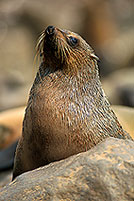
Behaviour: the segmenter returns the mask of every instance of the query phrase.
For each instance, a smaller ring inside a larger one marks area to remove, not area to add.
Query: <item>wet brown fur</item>
[[[42,33],[37,46],[37,55],[40,55],[41,61],[42,61],[38,71],[33,85],[31,89],[29,99],[26,110],[23,125],[23,133],[17,148],[14,167],[13,178],[24,172],[28,171],[47,164],[51,162],[56,161],[87,150],[93,147],[106,138],[111,136],[116,138],[131,139],[131,138],[122,128],[110,106],[100,83],[98,72],[97,59],[92,49],[79,35],[72,32],[55,28],[55,35],[49,39],[46,37],[45,32]],[[69,43],[69,37],[72,36],[78,39],[78,44],[73,48]]]

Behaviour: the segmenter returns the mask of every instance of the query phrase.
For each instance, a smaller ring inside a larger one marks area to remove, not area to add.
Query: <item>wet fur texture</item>
[[[49,37],[43,32],[40,37],[37,46],[37,55],[39,55],[41,59],[41,64],[38,71],[33,85],[31,89],[29,99],[26,110],[23,125],[22,137],[18,145],[16,153],[13,177],[14,178],[22,173],[47,164],[51,162],[63,159],[77,153],[85,151],[93,147],[109,136],[124,139],[132,139],[123,129],[112,110],[103,90],[100,81],[98,73],[97,59],[91,47],[79,35],[72,32],[56,28],[53,36]],[[70,36],[77,38],[78,42],[76,46],[70,45]]]

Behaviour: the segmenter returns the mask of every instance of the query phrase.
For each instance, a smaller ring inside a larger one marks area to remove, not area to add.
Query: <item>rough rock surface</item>
[[[18,107],[20,108],[16,108],[8,110],[1,112],[0,113],[0,150],[1,150],[8,147],[13,143],[16,142],[21,135],[22,131],[22,124],[24,116],[25,107]]]
[[[0,170],[0,189],[5,186],[5,185],[11,181],[12,177],[12,170],[8,170],[6,171],[1,172]],[[0,199],[1,201],[1,196]]]
[[[130,201],[134,200],[134,143],[133,141],[109,138],[107,140],[101,143],[92,149],[86,152],[73,156],[61,161],[49,164],[49,165],[37,169],[23,174],[18,177],[12,182],[8,184],[8,185],[1,189],[0,194],[0,201],[19,200],[73,200],[112,201]]]
[[[102,84],[103,88],[111,103],[111,104],[120,105],[125,104],[125,105],[133,107],[134,105],[134,85],[134,67],[130,67],[132,68],[124,69],[117,70],[112,73],[102,80]],[[124,100],[125,98],[125,102]]]

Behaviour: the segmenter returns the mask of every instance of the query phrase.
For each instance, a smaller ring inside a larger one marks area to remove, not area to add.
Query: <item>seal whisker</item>
[[[62,64],[64,61],[64,52],[62,43],[60,41],[61,49],[62,60]]]

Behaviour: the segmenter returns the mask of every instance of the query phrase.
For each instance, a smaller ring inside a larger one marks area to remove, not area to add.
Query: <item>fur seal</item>
[[[42,61],[31,89],[23,123],[23,132],[17,148],[13,173],[13,179],[22,173],[39,167],[55,161],[63,159],[80,152],[83,152],[93,147],[108,137],[112,137],[124,139],[133,139],[123,129],[112,110],[103,90],[100,82],[97,61],[98,59],[93,50],[79,35],[70,31],[60,29],[53,26],[48,26],[39,39],[37,46],[37,52],[40,56]]]

